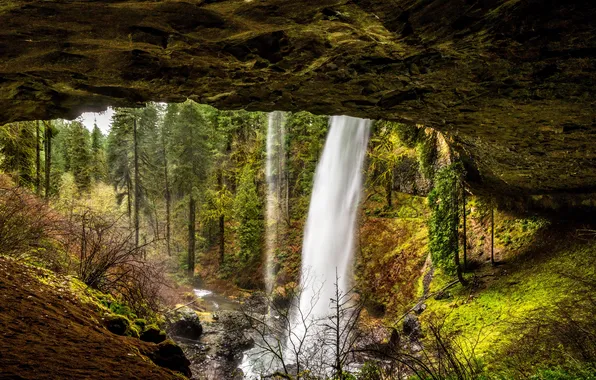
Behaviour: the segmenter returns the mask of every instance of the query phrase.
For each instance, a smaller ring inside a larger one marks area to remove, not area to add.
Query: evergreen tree
[[[89,190],[91,184],[92,162],[92,156],[90,144],[90,135],[88,130],[78,121],[74,121],[71,125],[68,151],[70,155],[70,168],[75,180],[78,189],[82,191]]]
[[[167,111],[168,119],[174,123],[167,127],[171,130],[169,149],[171,153],[173,169],[172,173],[174,186],[179,196],[187,198],[188,205],[188,236],[187,267],[189,276],[194,276],[196,240],[196,217],[197,199],[204,189],[204,185],[208,177],[213,153],[210,141],[213,131],[213,123],[216,113],[212,107],[198,105],[191,100],[179,105],[169,105]]]
[[[44,146],[45,186],[44,184],[45,192],[45,198],[49,198],[51,190],[52,164],[52,141],[58,133],[58,129],[54,126],[52,121],[44,121]]]
[[[126,198],[128,216],[129,222],[132,221],[132,202],[134,169],[132,116],[128,109],[117,109],[112,118],[112,122],[107,141],[107,159],[109,170],[110,181],[114,186],[117,193],[117,199],[119,204]]]
[[[235,219],[240,223],[237,230],[241,257],[244,261],[254,260],[260,256],[264,226],[262,215],[262,206],[258,196],[257,187],[255,183],[255,174],[250,165],[246,165],[242,170],[234,203],[234,207]]]
[[[92,165],[92,177],[95,182],[107,180],[107,174],[106,155],[104,147],[105,143],[105,137],[97,126],[95,123],[91,136]]]
[[[36,124],[31,122],[20,122],[5,125],[0,130],[0,153],[1,157],[0,164],[0,170],[12,174],[18,185],[30,187],[34,185],[35,161],[36,153],[35,132]]]

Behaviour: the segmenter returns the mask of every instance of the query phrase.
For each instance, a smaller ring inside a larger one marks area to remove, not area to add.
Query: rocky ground
[[[243,352],[252,346],[253,342],[249,335],[249,326],[243,312],[231,306],[231,302],[215,310],[208,307],[209,311],[198,311],[204,307],[192,305],[182,307],[169,316],[170,322],[168,329],[168,333],[184,351],[191,363],[192,379],[204,380],[227,379],[243,379],[243,372],[238,368],[242,360]],[[198,330],[200,336],[195,335]],[[221,300],[221,296],[216,296]]]

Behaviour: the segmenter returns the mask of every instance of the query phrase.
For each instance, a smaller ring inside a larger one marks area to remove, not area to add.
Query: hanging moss
[[[399,139],[403,145],[409,148],[414,148],[420,140],[422,134],[423,137],[423,130],[412,124],[392,123],[393,124]]]
[[[421,171],[425,178],[432,180],[435,174],[435,163],[437,159],[438,155],[437,148],[437,133],[433,131],[429,134],[422,133],[417,146],[418,159]]]
[[[429,247],[432,259],[434,265],[445,270],[449,274],[455,273],[456,269],[455,263],[453,258],[455,252],[458,248],[458,243],[457,226],[459,221],[459,217],[457,205],[457,184],[462,174],[463,169],[460,163],[454,163],[439,170],[434,177],[434,187],[428,197],[428,201],[431,211],[431,215],[428,222],[429,232]]]

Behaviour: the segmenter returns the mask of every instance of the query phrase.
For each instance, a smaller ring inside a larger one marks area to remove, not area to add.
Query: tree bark
[[[459,222],[458,201],[457,179],[454,184],[453,196],[454,224],[454,229],[455,245],[454,254],[456,269],[457,278],[462,285],[466,286],[468,282],[464,279],[460,263],[459,250],[459,232],[458,228]]]
[[[196,207],[196,202],[193,196],[191,194],[189,201],[189,208],[188,231],[188,275],[191,279],[194,275],[195,267],[195,229]]]
[[[391,178],[387,181],[386,186],[386,200],[388,208],[391,209],[392,207],[392,178]]]
[[[41,158],[40,135],[40,128],[39,121],[36,121],[36,191],[37,195],[41,195],[41,187],[40,189],[41,183],[40,173],[41,169]]]
[[[162,129],[162,151],[164,163],[165,194],[166,212],[166,240],[167,250],[168,256],[171,256],[171,209],[170,211],[171,203],[171,197],[169,180],[168,165],[165,136],[165,132]]]
[[[140,203],[139,180],[140,177],[139,172],[138,149],[137,122],[136,118],[133,121],[133,133],[134,155],[134,219],[135,241],[135,247],[138,248],[139,246],[139,207]]]
[[[222,209],[219,217],[219,248],[220,264],[223,264],[225,260],[225,216]],[[224,191],[223,190],[223,175],[221,168],[218,173],[218,187],[220,192]]]
[[[44,123],[44,133],[45,137],[44,142],[45,166],[45,199],[49,198],[51,181],[51,149],[52,145],[51,141],[52,137],[52,131],[50,123]]]
[[[462,209],[463,215],[463,268],[465,272],[467,269],[467,223],[466,218],[467,220],[466,203],[466,191],[464,187],[462,185],[462,201],[463,205]]]
[[[491,265],[495,266],[494,255],[494,206],[492,200],[491,201],[491,258]]]

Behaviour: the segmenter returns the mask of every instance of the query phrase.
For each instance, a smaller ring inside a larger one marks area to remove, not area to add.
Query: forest
[[[465,179],[470,166],[449,145],[448,137],[427,127],[379,120],[371,122],[362,145],[362,168],[348,162],[345,168],[324,169],[335,131],[364,131],[364,125],[337,127],[334,123],[349,120],[298,112],[221,111],[189,100],[183,103],[150,103],[138,108],[115,108],[106,134],[96,125],[89,131],[81,119],[16,122],[0,128],[0,254],[2,266],[21,273],[18,280],[61,291],[73,302],[52,322],[58,326],[74,306],[89,308],[107,332],[134,340],[137,351],[157,365],[196,379],[243,378],[318,379],[593,379],[596,356],[593,291],[595,233],[588,219],[563,223],[512,200],[472,190]],[[314,305],[328,298],[324,286],[307,282],[309,262],[326,272],[325,282],[332,292],[321,313]],[[345,178],[332,175],[337,171],[352,171],[357,187],[350,204],[332,205],[350,186]],[[333,248],[352,239],[342,228],[346,210],[353,210],[354,247]],[[7,355],[8,375],[19,373],[24,357]],[[345,135],[337,149],[338,157],[355,156]],[[336,184],[338,188],[318,210],[316,200]],[[69,353],[68,341],[59,341],[58,360]],[[16,345],[28,337],[18,329],[10,335]],[[171,376],[143,368],[144,378]],[[35,290],[49,304],[54,290]],[[83,334],[86,322],[77,322],[71,333]],[[17,307],[5,316],[14,320],[24,309]],[[343,271],[336,262],[354,253]],[[10,275],[3,287],[20,286]],[[43,345],[25,355],[43,355]],[[106,366],[95,353],[96,366]],[[109,344],[126,347],[128,340]],[[316,317],[296,319],[296,313]]]

